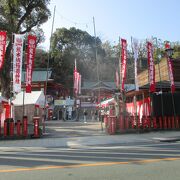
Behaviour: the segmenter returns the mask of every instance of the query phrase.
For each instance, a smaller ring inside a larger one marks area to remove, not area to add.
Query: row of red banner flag
[[[126,73],[127,65],[127,42],[125,39],[121,39],[120,44],[121,42],[121,50],[120,67],[120,78],[119,75],[118,71],[116,68],[115,79],[116,86],[118,89],[120,84],[121,85],[120,89],[123,91],[125,90]],[[147,42],[147,50],[148,68],[149,86],[149,91],[153,93],[154,92],[156,91],[155,74],[154,55],[154,48],[152,43],[151,42]],[[133,53],[135,62],[134,64],[135,78],[135,82],[136,90],[139,90],[137,75],[137,67],[138,51],[139,47],[138,42],[138,40],[133,38],[131,43],[132,45]],[[171,85],[171,92],[174,93],[175,91],[175,87],[173,74],[173,70],[172,63],[169,57],[167,57],[168,70],[169,72],[169,77]],[[166,44],[165,43],[165,48],[168,49],[170,48],[170,45]],[[121,79],[121,83],[120,83],[120,79]]]
[[[13,53],[13,91],[14,93],[18,93],[21,92],[21,85],[22,67],[23,51],[24,39],[24,35],[20,34],[14,34]],[[26,59],[26,83],[26,91],[27,93],[31,93],[32,75],[33,68],[34,64],[35,53],[36,49],[36,36],[30,35],[28,35],[27,40]],[[7,34],[5,31],[0,31],[0,70],[3,66],[5,57],[6,48],[6,44]]]

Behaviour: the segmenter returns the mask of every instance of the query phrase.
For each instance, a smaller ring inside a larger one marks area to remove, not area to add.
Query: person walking
[[[84,109],[84,123],[87,123],[87,111],[88,110]]]
[[[91,110],[91,118],[93,122],[95,120],[95,116],[94,118],[95,114],[93,110]]]

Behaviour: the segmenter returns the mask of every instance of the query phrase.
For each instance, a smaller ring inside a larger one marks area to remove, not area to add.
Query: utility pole
[[[101,108],[100,93],[100,85],[99,87],[100,83],[99,70],[99,61],[97,57],[97,47],[96,34],[95,19],[93,16],[93,24],[94,30],[95,44],[95,58],[97,65],[97,72],[96,70],[97,74],[98,86],[99,86],[98,91],[98,101],[99,99],[100,110],[98,114],[99,114],[99,118],[100,118]],[[103,132],[102,118],[101,119],[101,129]]]
[[[119,57],[119,73],[120,71],[119,76],[120,81],[119,86],[120,91],[121,90],[122,80],[121,65],[121,41],[120,43],[121,39],[119,36],[119,52],[120,50]]]
[[[47,63],[46,76],[46,82],[44,90],[45,99],[44,106],[44,117],[42,121],[43,129],[43,133],[45,133],[45,123],[47,111],[46,106],[47,96],[46,98],[47,94],[47,85],[48,81],[49,67],[50,56],[51,50],[51,40],[53,32],[54,25],[54,21],[55,17],[56,6],[54,6],[54,9],[53,18],[51,31],[50,42],[49,46],[48,59]]]

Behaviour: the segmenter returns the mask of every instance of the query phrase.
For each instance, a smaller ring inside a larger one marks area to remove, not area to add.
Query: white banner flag
[[[138,40],[134,38],[132,38],[132,42],[130,43],[132,43],[132,47],[134,56],[134,66],[135,70],[134,68],[135,72],[135,81],[136,91],[139,91],[138,81],[137,74],[137,63],[138,55],[139,47]]]
[[[79,94],[81,94],[81,75],[79,75]]]
[[[13,91],[17,93],[20,92],[21,92],[21,82],[22,66],[23,49],[23,43],[24,35],[16,34],[14,36],[13,56]]]
[[[79,77],[80,75],[78,71],[77,73],[76,76],[77,74],[76,81],[76,96],[79,92]]]

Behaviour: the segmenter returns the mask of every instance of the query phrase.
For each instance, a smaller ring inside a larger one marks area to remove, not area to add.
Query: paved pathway
[[[104,135],[106,134],[105,131],[102,131],[101,124],[100,122],[95,122],[89,121],[86,123],[85,123],[82,121],[77,122],[69,121],[63,122],[65,121],[47,121],[46,124],[46,137],[63,138],[68,137],[66,138],[73,137],[78,137],[91,136]]]

